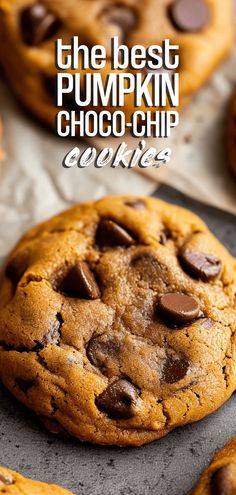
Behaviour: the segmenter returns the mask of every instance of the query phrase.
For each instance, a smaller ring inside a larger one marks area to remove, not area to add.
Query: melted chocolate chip
[[[182,266],[191,276],[202,279],[205,282],[215,279],[220,273],[221,269],[221,261],[215,256],[210,254],[206,254],[196,251],[192,251],[188,249],[183,249],[180,254],[179,258]]]
[[[171,324],[178,325],[189,323],[195,319],[199,316],[200,312],[199,306],[197,302],[194,298],[181,293],[170,293],[161,297],[159,302],[158,311],[163,318],[166,322]]]
[[[103,392],[98,396],[96,400],[96,404],[99,410],[106,413],[110,418],[119,419],[128,419],[135,415],[137,411],[137,404],[139,396],[138,390],[131,383],[124,379],[120,379],[113,383]]]
[[[22,252],[19,252],[8,264],[6,270],[6,276],[10,279],[12,283],[16,286],[22,277],[24,273],[27,269],[29,264],[29,259],[27,250]]]
[[[211,495],[233,495],[235,487],[236,486],[232,487],[232,480],[230,474],[230,465],[226,465],[217,470],[213,475],[211,481]]]
[[[35,3],[27,7],[21,12],[21,16],[20,20],[23,39],[25,43],[31,46],[37,46],[42,42],[48,39],[55,34],[58,29],[60,24],[59,21],[52,12],[50,12],[44,4],[39,3]]]
[[[106,247],[123,246],[128,247],[134,244],[134,238],[125,229],[115,222],[111,220],[105,220],[100,221],[97,231],[96,236],[96,243],[101,247]]]
[[[21,390],[26,394],[31,387],[35,385],[35,381],[33,380],[27,380],[19,378],[17,378],[16,381],[16,383]]]
[[[203,30],[208,24],[210,19],[209,9],[205,1],[206,0],[174,0],[170,7],[170,17],[175,27],[179,30],[183,32],[199,32]]]
[[[113,360],[119,357],[120,351],[120,344],[115,336],[103,335],[93,337],[90,341],[87,347],[87,354],[88,358],[92,364],[101,370],[102,372],[106,373],[108,366],[109,366],[108,361],[112,359]]]
[[[89,299],[96,299],[100,298],[100,291],[94,276],[86,262],[81,261],[76,263],[70,270],[63,281],[60,288],[61,291],[66,293],[71,297],[79,297]]]
[[[15,482],[12,475],[10,473],[4,474],[6,473],[2,474],[0,470],[0,486],[1,488],[1,483],[7,486],[10,485],[14,484]]]
[[[119,5],[112,6],[104,12],[103,17],[104,21],[108,24],[114,25],[118,26],[121,30],[122,34],[120,41],[124,41],[127,35],[135,28],[137,21],[136,13],[128,7]]]
[[[141,200],[135,200],[133,201],[126,201],[124,204],[129,207],[134,209],[141,210],[145,209],[145,203]]]
[[[184,356],[168,356],[163,367],[162,374],[162,381],[169,384],[173,384],[183,379],[186,375],[189,368],[189,363],[186,357]]]

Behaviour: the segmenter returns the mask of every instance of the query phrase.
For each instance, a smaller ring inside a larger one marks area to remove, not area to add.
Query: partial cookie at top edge
[[[131,0],[124,0],[119,5],[113,6],[107,1],[88,2],[88,0],[66,0],[42,0],[36,3],[32,0],[4,0],[0,12],[0,29],[4,47],[0,55],[7,77],[16,95],[33,114],[52,127],[55,125],[55,81],[54,42],[56,38],[62,38],[66,44],[73,35],[78,35],[81,42],[91,46],[95,44],[109,46],[111,37],[118,36],[121,42],[131,47],[135,45],[161,45],[164,39],[169,39],[174,44],[180,46],[180,107],[187,103],[193,94],[208,80],[214,70],[227,55],[233,43],[233,23],[232,0],[225,0],[223,10],[221,0],[145,0],[145,4]],[[135,109],[132,95],[126,95],[124,109],[128,122]],[[65,109],[81,110],[73,104],[73,93],[65,97]],[[104,81],[111,69],[109,64],[102,71]],[[81,70],[82,81],[81,85],[84,90],[83,74]],[[142,73],[146,75],[146,68]],[[143,106],[142,110],[148,110]]]

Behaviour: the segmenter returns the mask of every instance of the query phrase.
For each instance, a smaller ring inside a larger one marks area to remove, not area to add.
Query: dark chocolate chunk
[[[6,268],[6,275],[11,281],[14,285],[17,285],[24,273],[27,269],[29,264],[29,259],[28,252],[26,251],[22,251],[17,254],[8,264]]]
[[[211,495],[233,495],[235,487],[236,486],[232,487],[232,478],[230,475],[230,465],[226,465],[218,469],[213,475],[211,481]]]
[[[203,30],[209,23],[210,19],[210,15],[208,6],[205,0],[174,0],[170,7],[170,16],[173,23],[175,27],[179,30],[183,32],[199,32]]]
[[[21,19],[20,17],[22,36],[25,43],[31,46],[37,46],[42,42],[48,39],[55,34],[59,27],[60,23],[53,13],[49,11],[45,5],[40,3],[34,3],[24,9],[21,13]]]
[[[136,200],[132,201],[126,201],[124,204],[129,207],[132,208],[139,210],[141,210],[145,209],[145,203],[141,200]]]
[[[100,291],[94,276],[86,262],[79,261],[72,267],[64,279],[61,285],[60,290],[65,293],[72,297],[79,297],[89,299],[96,299],[100,298]]]
[[[123,42],[128,34],[135,28],[137,22],[137,18],[136,14],[133,10],[128,7],[121,5],[114,5],[109,8],[105,11],[103,15],[103,19],[109,24],[116,25],[121,29],[122,33],[121,41]]]
[[[128,247],[134,244],[134,239],[127,230],[126,230],[121,226],[112,220],[105,219],[100,221],[97,231],[96,236],[96,240],[97,244],[101,247],[105,247],[124,246]]]
[[[200,315],[200,311],[199,306],[196,300],[192,297],[186,295],[182,293],[168,293],[160,298],[158,307],[158,311],[165,321],[172,324],[176,325],[180,325],[185,323],[189,323]]]
[[[175,383],[183,379],[186,375],[189,368],[189,363],[186,357],[184,356],[168,356],[164,364],[162,372],[162,381],[166,383],[171,384]]]
[[[186,271],[189,274],[194,277],[202,279],[205,282],[207,282],[214,279],[220,274],[221,270],[221,262],[215,255],[202,253],[197,251],[192,251],[188,249],[183,249],[180,253],[179,259],[182,266]]]
[[[4,474],[6,473],[2,474],[0,470],[0,489],[1,487],[1,483],[7,486],[14,484],[15,482],[12,475],[10,473]]]
[[[137,404],[139,396],[139,393],[136,387],[134,387],[131,383],[124,379],[120,379],[111,384],[107,389],[98,396],[96,400],[96,404],[99,410],[106,413],[110,418],[119,419],[128,419],[135,415],[137,411]]]
[[[89,342],[87,348],[87,356],[91,363],[105,373],[108,366],[108,359],[114,360],[119,357],[120,349],[120,344],[115,336],[111,336],[104,334],[105,335],[94,336]]]

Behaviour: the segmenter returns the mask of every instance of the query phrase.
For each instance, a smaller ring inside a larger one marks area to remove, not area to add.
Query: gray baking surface
[[[163,439],[140,448],[118,449],[120,448],[94,446],[81,443],[72,439],[62,439],[49,434],[39,422],[35,416],[18,403],[0,386],[0,439],[0,464],[19,471],[29,477],[59,484],[71,490],[77,495],[187,495],[193,486],[215,450],[221,447],[227,439],[236,433],[236,396],[232,397],[219,411],[198,423],[176,430]],[[168,187],[163,186],[158,190],[157,197],[188,207],[201,216],[224,244],[236,255],[236,219],[231,215],[193,201]]]

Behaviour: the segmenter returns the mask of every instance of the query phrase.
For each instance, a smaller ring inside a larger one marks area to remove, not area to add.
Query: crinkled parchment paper
[[[160,181],[173,186],[195,198],[229,211],[236,213],[236,185],[228,173],[225,161],[223,143],[224,127],[228,101],[233,84],[236,80],[236,49],[231,58],[223,64],[207,86],[198,93],[188,108],[182,112],[180,125],[170,140],[150,140],[150,144],[160,149],[170,146],[174,156],[169,164],[157,170],[150,170],[150,178],[130,170],[106,168],[99,170],[92,167],[82,170],[77,168],[67,169],[62,168],[61,163],[64,156],[73,146],[77,145],[82,149],[86,144],[58,138],[35,122],[19,107],[4,81],[0,79],[0,113],[3,119],[3,146],[5,158],[0,164],[0,259],[4,257],[15,242],[26,228],[76,202],[100,197],[107,194],[149,194],[154,191]],[[98,147],[104,147],[112,143],[99,140],[96,142]],[[129,146],[136,147],[135,140],[124,138]]]
[[[151,168],[142,170],[142,174],[151,178],[157,183],[162,182],[174,187],[193,198],[236,214],[236,182],[232,178],[227,169],[224,143],[227,116],[232,89],[236,81],[236,46],[231,56],[220,68],[205,87],[196,94],[189,106],[184,109],[180,115],[180,125],[172,131],[171,139],[148,139],[149,146],[154,146],[159,150],[168,147],[172,149],[172,158],[168,165],[159,169]],[[125,140],[129,147],[135,148],[139,140],[131,138]],[[104,147],[103,141],[97,139],[97,145]]]
[[[43,128],[25,113],[17,104],[3,81],[0,80],[0,112],[3,122],[3,146],[5,157],[0,163],[0,259],[4,257],[26,228],[52,215],[76,202],[95,199],[108,194],[140,194],[149,195],[155,188],[154,182],[130,171],[107,169],[99,170],[92,167],[82,170],[77,168],[65,169],[61,166],[63,156],[74,146],[78,145],[81,149],[87,145],[83,143],[78,143],[74,140],[64,140],[57,137],[51,132]]]

